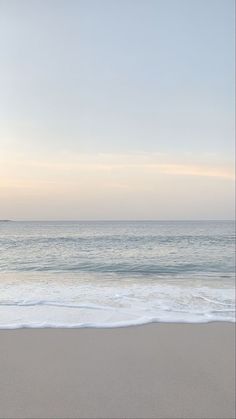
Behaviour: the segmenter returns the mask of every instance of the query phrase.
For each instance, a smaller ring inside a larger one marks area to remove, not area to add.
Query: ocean
[[[230,221],[61,221],[39,222],[0,222],[0,328],[41,327],[114,327],[143,324],[153,322],[184,322],[197,323],[215,321],[235,321],[235,267],[234,252],[235,248],[234,223]]]

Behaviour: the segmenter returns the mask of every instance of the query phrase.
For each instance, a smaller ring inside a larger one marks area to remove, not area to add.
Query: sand
[[[6,418],[222,418],[234,418],[234,380],[235,376],[234,355],[234,343],[235,325],[226,323],[212,323],[208,324],[156,324],[134,327],[111,329],[34,329],[0,330],[0,418]]]

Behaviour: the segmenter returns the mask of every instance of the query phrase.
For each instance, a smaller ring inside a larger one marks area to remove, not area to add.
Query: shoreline
[[[192,418],[196,419],[205,418],[234,418],[235,362],[234,352],[235,346],[235,324],[230,322],[216,322],[196,324],[184,323],[160,323],[112,328],[39,328],[0,329],[0,344],[1,348],[0,365],[1,376],[0,385],[0,418],[137,418]]]
[[[0,333],[3,331],[35,330],[79,330],[83,329],[94,330],[111,330],[116,329],[137,328],[144,327],[150,325],[194,325],[223,324],[227,324],[236,325],[236,318],[233,320],[208,320],[199,322],[195,321],[163,321],[164,320],[156,321],[150,321],[130,324],[108,325],[97,325],[99,326],[91,325],[77,325],[63,326],[59,325],[59,326],[52,325],[52,326],[48,325],[44,326],[44,325],[37,326],[33,325],[22,325],[10,327],[0,327]]]

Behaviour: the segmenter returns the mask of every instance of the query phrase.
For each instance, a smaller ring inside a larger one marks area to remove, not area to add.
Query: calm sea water
[[[190,221],[182,222],[164,222],[158,221],[117,222],[0,222],[0,328],[33,327],[82,327],[86,326],[103,327],[111,327],[145,323],[157,321],[175,322],[235,321],[234,286],[234,223],[229,221],[211,222]]]

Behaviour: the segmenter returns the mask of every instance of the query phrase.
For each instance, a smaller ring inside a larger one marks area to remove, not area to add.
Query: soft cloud
[[[7,156],[2,153],[0,160],[0,197],[1,203],[0,218],[51,218],[55,219],[66,218],[70,219],[89,218],[97,219],[124,218],[143,218],[147,219],[162,218],[231,218],[233,214],[233,200],[234,196],[233,187],[234,172],[232,163],[222,162],[214,156],[206,159],[187,155],[181,160],[169,155],[153,153],[119,154],[81,154],[73,155],[66,153],[60,155],[44,158],[27,157],[22,154]]]
[[[34,159],[35,157],[27,158],[23,155],[11,156],[3,155],[0,160],[1,166],[0,170],[2,187],[13,184],[20,187],[27,184],[33,186],[61,182],[65,183],[84,175],[91,177],[97,175],[101,177],[103,176],[119,174],[122,176],[141,172],[144,176],[157,176],[161,174],[176,176],[216,177],[230,180],[234,180],[234,166],[233,162],[223,162],[215,157],[209,158],[207,164],[204,158],[200,159],[192,156],[186,156],[180,160],[176,159],[169,155],[156,153],[114,154],[80,154],[74,155],[65,153],[56,157]]]

